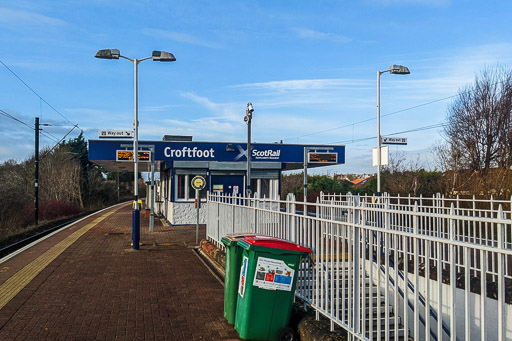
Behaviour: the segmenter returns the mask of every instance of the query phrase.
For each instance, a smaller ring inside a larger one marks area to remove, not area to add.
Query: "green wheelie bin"
[[[227,320],[229,324],[233,325],[235,323],[235,319],[237,299],[238,284],[239,280],[243,249],[237,246],[238,241],[247,236],[254,236],[254,233],[246,232],[248,233],[243,233],[229,234],[222,238],[221,241],[226,247],[225,278],[224,312],[224,316]]]
[[[284,240],[270,237],[256,236],[243,238],[237,245],[243,249],[235,323],[235,328],[242,339],[263,340],[278,340],[280,334],[286,329],[289,322],[296,286],[299,266],[302,258],[309,254],[312,250]]]

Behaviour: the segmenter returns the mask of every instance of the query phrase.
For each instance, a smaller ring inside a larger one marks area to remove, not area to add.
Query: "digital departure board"
[[[124,162],[129,161],[134,161],[133,152],[134,151],[118,150],[117,151],[116,161]],[[139,151],[138,154],[138,160],[142,162],[149,162],[151,159],[151,152],[149,151]]]
[[[308,163],[323,163],[336,164],[337,162],[337,158],[338,154],[336,153],[322,152],[317,152],[313,153],[308,153]]]

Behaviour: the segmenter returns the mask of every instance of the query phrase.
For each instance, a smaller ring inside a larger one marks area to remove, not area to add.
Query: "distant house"
[[[360,183],[359,180],[366,180],[372,176],[372,174],[340,174],[334,173],[333,178],[334,179],[340,181],[348,181],[353,183],[354,184]]]
[[[363,184],[367,182],[369,178],[364,178],[360,179],[356,179],[350,182],[355,185],[362,184]]]
[[[351,181],[353,185],[358,186],[358,187],[362,186],[367,183],[370,178],[368,175],[367,177],[353,180]]]

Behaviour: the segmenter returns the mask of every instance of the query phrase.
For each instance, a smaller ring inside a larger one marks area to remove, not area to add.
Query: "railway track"
[[[58,221],[55,225],[50,224],[39,227],[34,233],[29,236],[21,237],[21,239],[13,239],[5,241],[0,244],[0,263],[4,261],[4,258],[29,245],[38,241],[51,234],[64,228],[68,225],[73,223],[96,212],[97,211],[93,211],[83,214],[67,219]]]

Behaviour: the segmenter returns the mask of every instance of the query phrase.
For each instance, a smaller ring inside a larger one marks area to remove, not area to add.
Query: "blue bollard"
[[[140,233],[140,210],[138,209],[138,205],[136,205],[137,207],[133,210],[132,215],[133,220],[132,227],[132,249],[137,250],[139,249]]]

